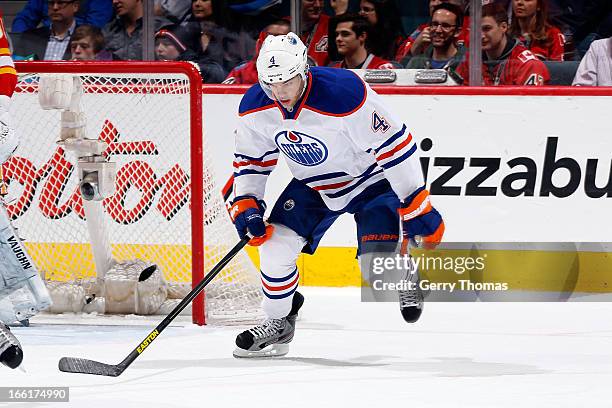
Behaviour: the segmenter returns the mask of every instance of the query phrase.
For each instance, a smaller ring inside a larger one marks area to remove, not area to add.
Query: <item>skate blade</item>
[[[283,356],[287,354],[289,350],[289,344],[273,344],[259,351],[255,351],[245,350],[240,348],[236,348],[233,352],[233,356],[237,358],[270,358],[279,357]]]

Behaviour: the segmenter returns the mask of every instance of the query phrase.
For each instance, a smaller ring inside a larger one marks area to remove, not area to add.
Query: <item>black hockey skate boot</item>
[[[403,319],[409,323],[415,323],[420,317],[422,313],[424,305],[424,297],[423,292],[419,286],[420,279],[417,270],[412,273],[408,273],[406,280],[412,284],[414,289],[398,290],[400,309]]]
[[[287,354],[289,350],[289,344],[293,339],[297,315],[304,302],[304,298],[300,293],[296,291],[293,297],[292,308],[288,316],[280,319],[270,319],[261,324],[239,334],[236,339],[236,348],[233,353],[234,357],[240,358],[273,357],[283,356]]]

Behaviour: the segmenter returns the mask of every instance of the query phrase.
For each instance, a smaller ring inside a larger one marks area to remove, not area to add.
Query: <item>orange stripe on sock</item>
[[[280,291],[288,289],[292,287],[298,282],[299,278],[299,274],[296,274],[296,276],[292,282],[286,285],[281,286],[277,287],[269,286],[262,278],[262,283],[265,288],[270,291]]]

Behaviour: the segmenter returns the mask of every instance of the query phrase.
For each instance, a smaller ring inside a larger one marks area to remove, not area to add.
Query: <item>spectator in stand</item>
[[[380,57],[389,60],[396,60],[397,51],[405,39],[405,35],[401,21],[399,11],[394,0],[361,0],[360,5],[360,14],[368,20],[372,26],[372,33],[370,37],[370,48],[371,52]]]
[[[210,20],[214,19],[213,12],[213,0],[192,0],[191,5],[191,15],[187,18],[192,21],[201,21]]]
[[[192,0],[191,13],[185,24],[196,24],[200,29],[200,50],[210,58],[222,65],[226,73],[235,67],[249,60],[255,48],[255,40],[238,26],[229,8],[224,0]]]
[[[89,25],[83,25],[76,28],[72,36],[72,39],[70,44],[71,54],[71,60],[111,60],[112,56],[108,51],[104,50],[104,37],[101,30],[97,27]]]
[[[421,24],[399,46],[395,57],[397,61],[403,61],[405,65],[412,56],[418,55],[423,53],[431,43],[431,28],[428,21]],[[469,41],[470,23],[469,16],[464,15],[462,28],[459,36],[456,42],[457,46],[463,46],[467,48]],[[463,0],[429,0],[429,6],[430,20],[435,7],[443,3],[451,3],[463,9]]]
[[[466,53],[463,45],[458,46],[457,41],[461,33],[463,22],[463,10],[458,6],[451,3],[441,3],[435,7],[430,24],[431,43],[427,48],[424,53],[410,58],[406,66],[409,69],[444,69],[448,72],[455,72],[460,63],[464,61]]]
[[[482,68],[483,84],[487,86],[508,85],[524,85],[543,86],[549,79],[549,73],[544,63],[535,57],[532,52],[515,39],[508,35],[509,28],[507,11],[502,5],[493,3],[482,6],[482,19],[481,23],[482,37],[483,63]],[[469,62],[468,59],[458,66],[457,72],[464,81],[464,85],[469,85]]]
[[[347,13],[349,5],[349,0],[330,0],[330,5],[334,12],[335,17],[336,16]]]
[[[15,17],[12,24],[12,33],[19,33],[37,28],[41,22],[45,27],[50,27],[51,23],[48,12],[51,3],[46,0],[28,0],[27,4]],[[76,25],[86,24],[90,24],[101,28],[111,20],[113,12],[112,5],[112,0],[82,0],[80,3],[80,10],[76,17]]]
[[[201,52],[205,52],[216,61],[225,67],[224,60],[223,39],[225,36],[226,11],[225,6],[221,1],[215,0],[193,0],[191,4],[191,14],[187,20],[188,24],[193,23],[199,25],[201,34],[200,39],[200,46]]]
[[[255,54],[251,60],[234,68],[229,74],[223,82],[225,84],[254,84],[258,82],[258,75],[256,65],[256,61],[263,42],[268,35],[285,35],[289,33],[290,29],[290,22],[284,19],[280,19],[270,24],[263,30],[261,32],[257,41]]]
[[[585,0],[584,8],[582,12],[582,23],[577,29],[575,35],[576,42],[579,40],[577,48],[581,55],[585,54],[590,45],[594,40],[606,38],[612,36],[612,3],[608,0]]]
[[[51,23],[50,27],[44,26],[26,31],[14,37],[14,54],[21,57],[32,56],[26,59],[43,60],[66,60],[70,59],[70,49],[69,45],[76,26],[75,16],[79,8],[79,4],[77,0],[53,0],[48,2],[49,6],[49,16]]]
[[[562,30],[566,41],[565,60],[579,60],[581,56],[585,54],[590,44],[593,40],[605,38],[612,36],[612,2],[609,0],[549,0],[549,18],[551,22]]]
[[[191,12],[192,2],[191,0],[154,0],[154,14],[159,17],[163,17],[175,24],[181,23],[187,19]]]
[[[142,0],[113,0],[113,4],[116,14],[115,19],[106,25],[103,30],[107,50],[113,54],[113,59],[118,60],[142,60],[143,49],[142,44],[143,18],[144,13]]]
[[[564,46],[565,42],[564,37],[560,30],[548,23],[547,0],[513,0],[513,7],[510,31],[510,35],[517,38],[537,57],[541,60],[562,61],[564,54]]]
[[[155,36],[155,51],[156,59],[163,61],[186,61],[191,62],[197,65],[205,83],[220,83],[224,77],[224,72],[222,67],[217,63],[209,58],[197,54],[192,47],[197,46],[199,39],[199,31],[194,31],[193,26],[185,25],[180,26],[176,26],[171,29],[163,29],[158,31]]]
[[[328,35],[329,21],[329,16],[323,13],[323,0],[302,0],[301,15],[302,24],[301,28],[302,32],[300,37],[306,46],[310,65],[323,66],[327,66],[330,61],[328,53],[329,39]]]
[[[216,13],[213,13],[214,6],[212,0],[193,0],[191,3],[191,14],[187,17],[187,22],[190,23],[190,22],[199,24],[201,28],[201,46],[204,51],[210,46],[213,49],[215,41],[210,42],[216,38],[214,35],[215,31],[221,31],[225,21],[221,17],[224,13],[220,11]],[[222,55],[222,48],[219,48],[219,55]],[[220,42],[217,46],[221,47]]]
[[[365,17],[357,14],[343,14],[332,18],[330,25],[334,31],[336,45],[338,52],[343,58],[342,60],[332,64],[331,67],[353,69],[391,69],[395,67],[389,61],[381,58],[369,52],[366,46],[368,42],[370,33],[373,27]]]
[[[609,38],[593,41],[585,55],[581,61],[572,84],[576,86],[612,86],[612,37]]]

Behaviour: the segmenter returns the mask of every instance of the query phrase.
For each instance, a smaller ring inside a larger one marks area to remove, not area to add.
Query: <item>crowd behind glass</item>
[[[467,0],[301,0],[301,38],[307,46],[310,65],[357,69],[443,69],[458,85],[469,85],[470,6]],[[608,0],[483,0],[481,17],[482,77],[484,85],[547,85],[554,84],[612,86],[612,3]],[[290,0],[154,0],[155,59],[166,61],[190,61],[198,65],[205,83],[252,84],[258,80],[255,62],[260,46],[267,35],[287,34],[291,30]],[[15,16],[9,29],[14,60],[143,60],[143,0],[29,0],[24,8]]]

